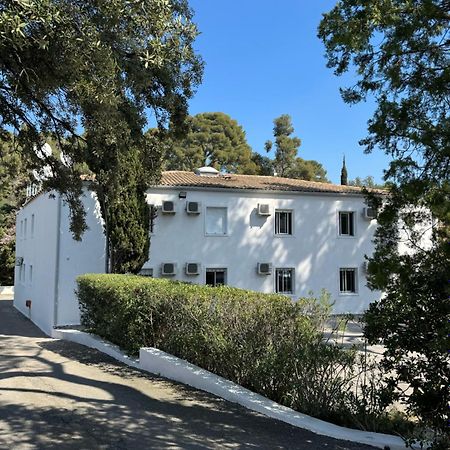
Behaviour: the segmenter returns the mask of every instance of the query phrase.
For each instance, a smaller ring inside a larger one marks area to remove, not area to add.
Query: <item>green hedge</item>
[[[166,280],[124,275],[85,275],[78,278],[78,296],[81,307],[81,323],[92,332],[105,338],[132,354],[136,354],[140,347],[155,347],[177,356],[295,409],[320,418],[348,425],[362,424],[361,416],[355,421],[353,415],[361,415],[361,403],[355,396],[352,381],[355,377],[356,353],[324,342],[320,324],[326,319],[328,311],[326,302],[306,299],[295,302],[284,296],[252,292],[226,286],[215,288]],[[363,414],[368,410],[365,404]]]

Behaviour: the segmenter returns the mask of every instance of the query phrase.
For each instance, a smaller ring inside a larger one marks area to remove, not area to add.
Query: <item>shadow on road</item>
[[[255,449],[279,449],[283,448],[344,450],[369,449],[373,447],[331,439],[270,419],[205,393],[130,368],[97,351],[73,343],[49,339],[13,308],[11,302],[0,301],[0,448],[29,449],[160,449],[164,448],[201,449],[224,448]]]

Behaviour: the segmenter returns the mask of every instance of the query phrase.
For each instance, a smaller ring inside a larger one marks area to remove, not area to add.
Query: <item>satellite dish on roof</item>
[[[63,165],[67,167],[73,166],[72,165],[72,161],[70,157],[66,155],[61,151],[60,154],[60,159]]]
[[[45,166],[38,170],[34,170],[32,171],[34,178],[38,181],[42,181],[51,178],[53,175],[53,171],[49,165],[45,165]],[[34,151],[39,159],[44,160],[52,155],[52,150],[51,146],[46,142],[42,147],[38,148],[37,146],[34,147]]]
[[[52,150],[51,146],[47,143],[45,143],[42,147],[38,148],[35,146],[34,148],[35,152],[38,157],[38,158],[43,159],[52,155]]]

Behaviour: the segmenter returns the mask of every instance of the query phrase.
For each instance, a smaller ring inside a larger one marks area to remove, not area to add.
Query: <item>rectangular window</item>
[[[22,270],[22,283],[25,283],[26,273],[26,265],[24,264],[21,266]]]
[[[27,235],[27,219],[24,219],[24,239],[26,239]]]
[[[227,207],[206,207],[206,235],[217,236],[222,236],[227,234]]]
[[[155,232],[155,222],[158,214],[157,213],[157,207],[154,205],[149,205],[149,230],[150,234],[154,234]]]
[[[149,277],[153,277],[153,268],[142,268],[140,272],[139,271],[139,275]]]
[[[216,286],[225,285],[226,281],[227,269],[222,268],[214,269],[206,269],[206,285],[212,286]]]
[[[34,236],[35,226],[35,216],[36,215],[32,214],[31,219],[31,238],[35,237]]]
[[[21,220],[20,223],[20,238],[24,239],[23,238],[23,220]]]
[[[290,268],[278,268],[275,272],[275,276],[276,292],[283,294],[294,294],[294,269]]]
[[[33,278],[33,267],[31,264],[29,267],[29,284],[32,284]]]
[[[293,215],[292,211],[286,210],[276,210],[275,213],[275,234],[280,235],[293,235],[293,229],[292,224],[293,220]]]
[[[357,269],[353,268],[340,268],[340,293],[357,293],[356,284],[357,286],[356,271]]]
[[[354,212],[339,212],[339,235],[344,236],[354,236]]]

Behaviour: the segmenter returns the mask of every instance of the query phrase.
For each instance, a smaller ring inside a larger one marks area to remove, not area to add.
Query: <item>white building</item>
[[[265,292],[280,292],[295,299],[313,293],[318,296],[323,288],[332,295],[334,313],[362,313],[370,302],[380,299],[381,293],[371,291],[366,287],[365,256],[373,252],[372,238],[376,225],[360,188],[275,177],[239,175],[225,175],[209,170],[202,170],[196,173],[177,171],[165,172],[159,185],[148,189],[146,196],[152,212],[149,234],[151,240],[150,257],[142,269],[142,274],[202,284],[222,284]],[[53,326],[78,323],[79,315],[75,293],[75,279],[78,274],[105,271],[105,242],[102,223],[94,193],[87,190],[84,197],[89,229],[81,242],[74,241],[69,230],[68,207],[57,197],[41,194],[30,200],[19,212],[17,218],[17,262],[15,284],[15,306],[49,334]],[[31,307],[27,307],[27,300],[31,300]]]

